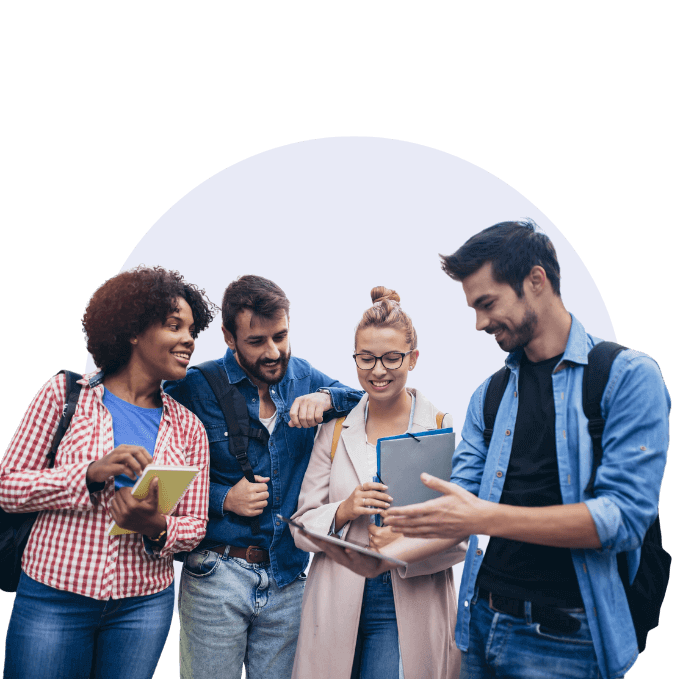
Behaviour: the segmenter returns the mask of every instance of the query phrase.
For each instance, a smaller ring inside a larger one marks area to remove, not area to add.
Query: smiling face
[[[360,385],[369,394],[369,399],[387,401],[395,400],[403,395],[409,371],[413,369],[417,361],[419,351],[416,349],[403,358],[403,362],[398,369],[388,370],[379,359],[371,370],[363,370],[357,366],[357,373]],[[355,353],[372,355],[378,357],[391,352],[399,352],[404,353],[410,351],[410,347],[406,339],[406,332],[396,327],[388,326],[384,327],[374,326],[369,326],[357,331]]]
[[[539,331],[538,315],[530,304],[525,294],[528,278],[523,285],[523,296],[519,297],[510,285],[496,281],[492,274],[492,265],[487,261],[482,267],[462,281],[463,288],[468,305],[476,310],[476,329],[492,334],[503,351],[510,352],[526,347],[537,335]]]
[[[248,309],[244,309],[236,316],[236,338],[224,326],[223,331],[226,343],[235,353],[237,362],[256,384],[274,384],[279,382],[286,372],[290,357],[289,330],[289,319],[284,310],[271,319],[258,316]]]
[[[195,330],[193,314],[189,305],[183,298],[176,299],[177,309],[162,322],[155,322],[139,335],[131,340],[132,349],[131,360],[136,362],[155,380],[175,380],[184,378],[194,349],[194,334]]]

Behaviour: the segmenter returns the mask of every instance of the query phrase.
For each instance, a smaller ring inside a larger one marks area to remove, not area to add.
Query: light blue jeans
[[[201,677],[220,677],[224,679],[240,679],[244,662],[247,679],[287,679],[291,676],[300,624],[302,599],[306,578],[303,573],[293,582],[280,589],[275,582],[269,564],[259,563],[253,564],[241,559],[208,551],[201,551],[187,555],[182,574],[179,594],[181,679],[197,679]]]
[[[148,679],[152,677],[169,631],[173,613],[174,595],[173,583],[167,588],[156,594],[118,599],[99,600],[49,587],[32,579],[22,572],[7,635],[4,677],[15,679],[32,679],[36,677],[47,679]]]
[[[526,618],[519,618],[492,610],[487,600],[476,595],[471,603],[470,637],[468,651],[462,654],[460,679],[599,679],[598,664],[584,609],[562,609],[581,623],[579,631],[571,633],[547,630],[539,624],[532,621],[530,602],[525,603]]]

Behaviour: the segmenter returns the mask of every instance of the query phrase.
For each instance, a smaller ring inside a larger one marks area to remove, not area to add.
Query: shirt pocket
[[[238,479],[242,477],[243,473],[237,460],[230,450],[229,438],[227,434],[227,427],[224,425],[205,426],[208,440],[210,447],[210,452],[212,469],[219,470],[230,475],[237,474]],[[253,471],[256,471],[258,459],[254,444],[248,438],[247,456]]]
[[[97,435],[94,418],[86,417],[75,414],[72,418],[70,425],[60,443],[55,456],[55,466],[74,464],[81,462],[98,460],[102,455],[101,447],[94,439]]]
[[[152,464],[156,464],[174,466],[186,466],[185,449],[170,445],[166,445],[160,450],[155,452]]]

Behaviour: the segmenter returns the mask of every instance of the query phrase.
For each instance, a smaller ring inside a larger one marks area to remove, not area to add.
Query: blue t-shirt
[[[112,416],[113,428],[114,448],[124,444],[140,446],[146,449],[149,454],[153,456],[163,408],[145,408],[134,405],[116,396],[105,388],[104,391],[103,402]],[[133,486],[135,481],[122,474],[115,477],[115,486],[117,490],[124,486]]]

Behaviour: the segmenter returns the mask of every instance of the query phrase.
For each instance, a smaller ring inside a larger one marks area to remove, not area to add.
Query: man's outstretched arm
[[[479,498],[455,484],[444,481],[423,473],[420,478],[426,486],[443,493],[442,497],[418,504],[388,509],[383,514],[385,524],[408,537],[454,539],[479,534],[537,544],[558,547],[600,549],[601,545],[592,516],[584,503],[543,507],[519,507],[490,502]]]

